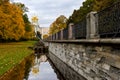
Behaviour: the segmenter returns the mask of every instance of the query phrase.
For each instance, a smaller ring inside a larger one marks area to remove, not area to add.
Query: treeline
[[[69,18],[67,24],[71,23],[75,23],[75,24],[80,22],[81,20],[85,18],[88,13],[92,11],[97,11],[97,12],[104,9],[109,6],[113,4],[115,2],[120,0],[87,0],[83,2],[81,7],[77,10],[74,10],[72,14]]]
[[[70,24],[68,23],[72,23],[76,24],[80,22],[81,21],[86,18],[86,16],[89,12],[93,11],[100,12],[98,11],[102,10],[111,5],[120,0],[87,0],[85,1],[84,1],[78,10],[74,10],[72,14],[68,19],[63,15],[59,16],[50,26],[49,33],[49,35],[51,35],[63,29],[64,28],[65,28]]]
[[[9,0],[0,0],[0,41],[15,41],[24,40],[28,40],[33,38],[33,29],[31,24],[26,13],[24,13],[28,11],[28,10],[27,6],[26,8],[24,4],[20,3],[10,3]]]
[[[66,23],[67,23],[67,19],[64,15],[60,15],[50,26],[49,31],[49,35],[50,35],[54,34],[63,29],[67,26]]]

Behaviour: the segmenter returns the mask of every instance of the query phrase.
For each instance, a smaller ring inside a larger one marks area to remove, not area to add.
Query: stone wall
[[[56,56],[52,53],[50,52],[49,51],[48,57],[49,57],[51,61],[54,65],[56,67],[57,71],[59,71],[63,77],[62,79],[58,76],[60,80],[86,80],[86,79],[75,71],[69,66]]]
[[[120,46],[116,44],[109,44],[91,43],[82,43],[84,44],[78,43],[65,43],[49,42],[49,51],[50,51],[49,55],[52,56],[51,59],[55,64],[57,68],[61,70],[60,71],[65,74],[66,73],[70,73],[68,69],[61,65],[64,63],[72,69],[78,74],[83,77],[81,78],[83,79],[78,79],[79,77],[73,80],[85,80],[85,79],[90,80],[120,80],[120,50]],[[60,63],[61,60],[62,63]],[[68,80],[70,80],[69,78]],[[70,79],[72,80],[74,79]],[[58,61],[59,60],[59,63]]]

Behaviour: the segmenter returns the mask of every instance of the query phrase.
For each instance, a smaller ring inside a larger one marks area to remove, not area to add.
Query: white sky
[[[58,16],[63,15],[67,17],[67,18],[73,13],[74,9],[79,9],[79,8],[82,4],[83,1],[86,1],[84,0],[15,0],[14,1],[15,2],[20,2],[25,4],[29,9],[28,15],[31,20],[32,15],[33,16],[37,16],[39,19],[39,23],[40,27],[49,27],[51,23],[55,21],[57,17],[60,17]],[[10,0],[12,1],[13,1],[13,0]]]

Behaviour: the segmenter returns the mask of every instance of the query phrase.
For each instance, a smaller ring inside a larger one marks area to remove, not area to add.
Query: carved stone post
[[[60,33],[61,34],[60,39],[63,40],[63,30],[61,30]]]
[[[68,33],[68,39],[73,39],[74,35],[73,37],[73,30],[74,24],[72,23],[69,24]]]
[[[98,21],[96,14],[98,12],[91,12],[89,13],[88,13],[86,17],[87,22],[86,26],[87,24],[87,33],[86,37],[87,39],[94,38],[98,38],[98,34],[97,23],[97,19]]]
[[[54,40],[58,40],[58,33],[59,32],[55,33],[56,39]]]

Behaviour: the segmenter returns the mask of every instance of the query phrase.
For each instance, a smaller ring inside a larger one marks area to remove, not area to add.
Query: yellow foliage
[[[43,34],[43,39],[47,38],[48,36],[46,33],[44,36]]]
[[[8,2],[4,2],[4,3],[0,5],[0,36],[4,39],[6,40],[11,39],[9,40],[15,39],[13,40],[18,40],[24,35],[25,31],[24,26],[24,22],[22,16],[22,12],[19,8],[14,5],[13,5]]]
[[[23,35],[23,39],[29,40],[33,38],[34,36],[34,32],[30,31],[32,32],[25,32],[24,37]]]
[[[56,33],[65,28],[66,28],[67,24],[67,18],[64,16],[63,15],[59,16],[50,26],[49,33],[51,35]]]

